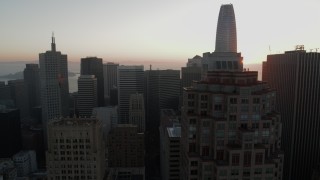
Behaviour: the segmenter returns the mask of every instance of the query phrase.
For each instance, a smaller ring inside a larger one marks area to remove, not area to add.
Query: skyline
[[[219,9],[222,4],[233,3],[237,24],[238,52],[242,53],[245,64],[261,63],[266,58],[268,54],[281,53],[288,50],[293,50],[295,45],[304,44],[307,51],[320,47],[319,42],[320,38],[317,34],[320,29],[315,20],[319,18],[320,14],[317,10],[320,4],[315,0],[308,0],[306,4],[298,1],[286,1],[278,2],[274,0],[255,3],[245,0],[240,2],[219,0],[214,2],[207,0],[196,2],[190,0],[172,2],[168,0],[162,1],[153,1],[139,0],[132,2],[117,1],[113,0],[89,2],[85,1],[77,1],[77,4],[62,1],[46,2],[38,2],[33,0],[28,2],[20,1],[0,2],[0,18],[2,25],[0,32],[0,61],[37,61],[39,53],[50,49],[51,32],[55,32],[57,50],[68,55],[68,60],[79,62],[81,58],[91,56],[103,58],[104,62],[109,61],[119,62],[128,61],[134,61],[167,62],[174,61],[178,63],[187,62],[187,59],[205,52],[213,52],[215,48],[215,38]]]

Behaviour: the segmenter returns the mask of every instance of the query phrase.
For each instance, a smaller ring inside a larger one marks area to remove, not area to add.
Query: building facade
[[[138,132],[144,132],[145,130],[145,111],[143,94],[131,94],[130,99],[129,117],[129,124],[133,124],[138,126]]]
[[[115,177],[125,180],[135,179],[140,180],[145,180],[145,166],[144,137],[144,133],[139,133],[137,125],[127,124],[119,124],[109,132],[107,143],[108,151],[108,166],[113,173]]]
[[[110,92],[111,89],[117,88],[117,71],[119,64],[111,62],[106,62],[108,63],[103,64],[103,68],[104,84],[104,94],[107,104],[107,105],[111,105],[110,102],[111,95]]]
[[[94,75],[81,75],[78,79],[78,86],[77,105],[77,109],[80,117],[91,117],[93,108],[98,106],[97,86],[97,77],[96,79]]]
[[[215,71],[213,72],[208,72],[206,79],[195,83],[193,87],[185,88],[183,96],[184,102],[182,111],[181,134],[182,154],[181,165],[182,179],[238,179],[282,179],[282,171],[283,155],[280,150],[281,138],[281,125],[280,116],[275,110],[275,91],[269,88],[267,84],[262,82],[257,81],[258,72],[237,72]]]
[[[104,106],[104,85],[103,66],[103,62],[101,58],[93,57],[87,57],[85,58],[81,58],[81,75],[93,75],[96,77],[97,81],[97,87],[98,105],[100,106]]]
[[[118,91],[119,123],[121,124],[125,124],[129,123],[129,116],[130,98],[131,94],[135,94],[138,93],[143,94],[144,86],[143,81],[144,83],[144,68],[141,64],[141,66],[119,66],[118,69]]]
[[[51,120],[63,116],[69,116],[69,93],[68,74],[68,70],[67,55],[63,54],[56,50],[55,38],[52,36],[51,50],[44,53],[39,53],[40,78],[41,103],[42,111],[42,123],[46,134],[47,123]]]
[[[311,179],[312,170],[317,167],[320,161],[320,143],[319,139],[320,135],[319,131],[320,127],[319,118],[320,120],[320,104],[319,106],[320,98],[320,70],[320,53],[314,52],[306,52],[303,47],[292,51],[287,51],[283,54],[278,54],[268,55],[266,61],[263,66],[263,75],[262,80],[267,82],[271,87],[277,89],[276,110],[280,112],[283,125],[282,142],[282,147],[285,153],[284,172],[284,179],[288,180],[305,179]]]
[[[28,91],[29,109],[30,114],[32,115],[32,108],[40,106],[40,96],[41,98],[40,91],[40,85],[39,68],[38,64],[26,64],[26,68],[24,70],[24,81],[26,84]]]
[[[92,118],[59,118],[61,119],[56,119],[48,123],[48,148],[46,155],[48,179],[86,179],[101,180],[104,178],[105,170],[105,146],[103,142],[103,135],[101,123],[98,119]]]

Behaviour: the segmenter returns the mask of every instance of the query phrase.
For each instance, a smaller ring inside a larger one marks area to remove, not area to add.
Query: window
[[[259,129],[259,123],[252,123],[252,129]]]
[[[207,103],[201,103],[201,108],[207,108],[208,107]]]
[[[196,167],[194,166],[198,166],[198,161],[191,161],[191,166]]]
[[[229,123],[229,130],[235,130],[237,127],[237,123]]]
[[[260,98],[253,98],[253,104],[259,104],[260,102]]]
[[[196,124],[196,119],[189,119],[189,124]]]
[[[203,127],[210,127],[210,121],[203,121],[202,123]]]
[[[217,124],[217,130],[224,130],[225,128],[225,124]]]
[[[237,106],[231,106],[230,105],[229,112],[236,113],[237,111]]]
[[[214,110],[217,111],[221,111],[222,109],[222,105],[221,104],[217,104],[214,106]]]
[[[189,152],[191,152],[189,153],[196,152],[196,147],[195,143],[189,143]]]
[[[191,170],[190,173],[192,175],[197,175],[197,170]]]
[[[255,156],[255,164],[258,165],[262,164],[263,162],[263,153],[256,153]]]
[[[249,151],[245,152],[244,153],[244,158],[243,165],[246,166],[251,166],[251,152]]]
[[[188,94],[188,99],[194,99],[194,94]]]
[[[208,96],[206,95],[201,95],[201,100],[204,101],[208,100]]]
[[[219,172],[219,176],[227,176],[227,170],[220,170]]]
[[[249,102],[248,98],[245,98],[241,99],[241,104],[249,104]]]
[[[252,115],[252,120],[258,121],[259,119],[260,121],[260,115],[259,114],[256,114]]]
[[[266,174],[273,174],[273,168],[267,168],[266,170]]]
[[[237,104],[237,98],[230,98],[230,104]]]
[[[232,165],[233,166],[238,166],[239,165],[240,155],[241,154],[232,154],[232,163],[231,161]]]
[[[254,170],[254,174],[262,174],[262,168],[258,168]]]
[[[241,112],[249,112],[249,106],[248,105],[245,105],[241,106]]]
[[[229,115],[229,121],[236,121],[238,119],[236,117],[238,116],[235,115]]]
[[[224,150],[217,150],[217,155],[216,159],[219,160],[223,160],[224,158]]]
[[[202,146],[202,156],[209,156],[209,146]]]
[[[243,176],[250,176],[250,169],[244,169],[243,172]]]
[[[263,123],[263,128],[270,128],[270,123]]]
[[[237,169],[232,169],[231,171],[231,175],[234,176],[239,175],[239,170]]]

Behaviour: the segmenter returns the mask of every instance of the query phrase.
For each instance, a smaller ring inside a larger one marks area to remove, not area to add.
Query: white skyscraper
[[[46,132],[47,122],[54,118],[64,116],[69,116],[69,95],[68,74],[67,55],[62,54],[58,51],[56,51],[55,39],[56,38],[52,37],[51,50],[44,53],[39,53],[40,77],[41,103],[42,111],[42,117],[43,125]]]
[[[78,96],[77,107],[79,114],[79,116],[83,116],[90,117],[92,113],[93,108],[98,106],[97,95],[97,77],[96,79],[94,75],[81,75],[78,80]]]
[[[143,93],[144,72],[144,68],[142,64],[141,66],[119,66],[118,69],[118,92],[119,114],[119,123],[121,124],[125,124],[129,122],[129,102],[131,94],[142,93]]]

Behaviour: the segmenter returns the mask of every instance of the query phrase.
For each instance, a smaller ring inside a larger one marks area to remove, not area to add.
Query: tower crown
[[[220,7],[220,9],[217,27],[216,35],[216,39],[215,52],[237,52],[237,42],[236,23],[235,16],[233,6],[232,4],[225,4]]]

